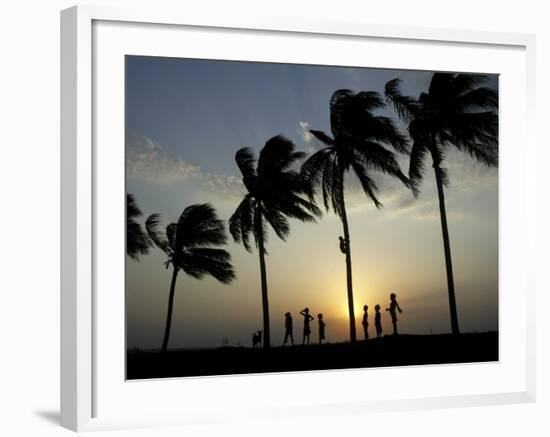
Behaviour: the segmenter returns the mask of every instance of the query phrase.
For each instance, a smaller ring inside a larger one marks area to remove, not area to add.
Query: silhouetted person
[[[365,341],[368,340],[369,335],[368,334],[368,325],[369,327],[368,320],[368,305],[364,305],[363,309],[364,311],[362,322],[364,333]]]
[[[300,311],[300,314],[305,317],[304,318],[303,342],[303,346],[306,342],[306,338],[307,340],[307,344],[309,344],[309,341],[311,332],[310,325],[310,321],[314,320],[314,319],[309,313],[309,308],[306,307],[304,310]]]
[[[340,244],[339,243],[340,251],[344,254],[348,253],[347,252],[347,245],[345,239],[341,236],[339,236],[339,240]]]
[[[326,325],[323,319],[323,314],[321,313],[318,314],[319,332],[319,344],[322,344],[322,342],[325,338],[325,327]]]
[[[385,310],[389,311],[392,319],[393,331],[393,335],[397,335],[398,334],[397,325],[397,314],[396,310],[398,310],[400,314],[402,311],[397,302],[395,293],[391,293],[390,296],[390,307]]]
[[[377,304],[375,307],[375,326],[376,330],[377,338],[381,338],[382,336],[383,331],[381,321],[381,315],[380,311],[381,307]]]
[[[283,345],[284,347],[286,344],[289,337],[293,346],[294,345],[293,332],[293,320],[291,315],[290,312],[286,312],[288,313],[285,313],[285,335]]]
[[[258,330],[255,334],[254,332],[252,338],[253,348],[260,347],[262,343],[262,330]]]

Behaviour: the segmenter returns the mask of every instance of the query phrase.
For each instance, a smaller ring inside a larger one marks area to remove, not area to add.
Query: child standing
[[[309,345],[309,341],[311,332],[310,325],[310,321],[314,320],[314,316],[313,318],[309,313],[309,308],[307,307],[301,311],[300,312],[300,313],[304,318],[303,343],[301,344],[306,344],[306,339]]]
[[[323,314],[321,313],[318,314],[319,332],[319,344],[322,344],[322,342],[325,338],[325,327],[326,325],[324,321],[323,320]]]
[[[290,312],[286,312],[288,313],[285,313],[285,334],[283,346],[285,346],[289,337],[290,337],[291,342],[293,346],[294,345],[293,332],[293,321]]]
[[[366,305],[365,304],[363,308],[364,312],[362,322],[363,330],[364,328],[364,333],[365,341],[368,340],[368,315],[367,310],[368,312],[368,306]]]
[[[397,318],[397,314],[396,310],[398,310],[400,314],[402,311],[397,302],[395,293],[391,293],[390,296],[390,307],[385,310],[389,311],[392,319],[393,331],[393,335],[398,335],[397,324],[398,319]]]
[[[381,307],[378,303],[375,307],[375,326],[376,330],[377,338],[381,338],[383,333],[381,321],[381,315],[380,311]]]

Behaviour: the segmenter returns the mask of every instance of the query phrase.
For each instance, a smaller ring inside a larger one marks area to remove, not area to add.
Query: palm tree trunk
[[[459,328],[457,311],[455,293],[450,244],[447,221],[446,214],[445,202],[443,185],[440,167],[437,163],[434,163],[434,168],[439,200],[439,205],[440,213],[445,256],[447,279],[448,290],[450,310],[451,326],[453,334],[459,334]]]
[[[350,240],[346,209],[345,202],[343,180],[340,187],[342,200],[341,217],[344,233],[344,238],[346,245],[346,260],[347,282],[348,304],[350,331],[350,342],[356,342],[356,331],[354,307],[352,276],[352,268],[351,255]]]
[[[176,267],[174,267],[169,296],[168,310],[166,323],[164,337],[161,352],[166,352],[169,340],[171,325],[173,309],[174,298],[176,281],[178,270]]]
[[[265,258],[265,252],[263,236],[262,216],[260,212],[257,216],[256,224],[257,228],[259,256],[260,262],[261,283],[263,318],[263,348],[270,348],[270,331],[269,308],[267,281]]]

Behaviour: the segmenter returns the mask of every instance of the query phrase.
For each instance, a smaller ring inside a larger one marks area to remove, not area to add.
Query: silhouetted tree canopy
[[[409,185],[408,178],[402,173],[393,150],[400,153],[408,153],[408,145],[406,137],[399,132],[390,118],[374,114],[374,110],[383,108],[385,104],[379,93],[366,91],[355,93],[349,90],[338,90],[332,96],[330,103],[330,116],[332,137],[323,132],[315,130],[309,130],[325,147],[315,153],[303,164],[301,172],[313,192],[321,191],[326,210],[331,207],[336,214],[342,215],[343,202],[342,193],[345,173],[352,170],[358,178],[365,193],[373,202],[377,208],[383,206],[377,197],[378,188],[371,173],[376,171],[395,176],[407,186]]]
[[[392,103],[398,115],[407,122],[412,144],[409,174],[415,194],[418,194],[419,185],[424,176],[426,154],[431,155],[433,164],[440,168],[443,185],[448,185],[449,181],[446,169],[440,166],[445,158],[445,148],[452,146],[468,154],[478,161],[488,166],[498,166],[498,95],[495,90],[481,85],[489,79],[484,75],[441,73],[434,73],[427,93],[421,93],[418,99],[402,95],[400,91],[400,79],[394,79],[386,84],[385,91],[387,101]]]
[[[133,195],[128,193],[126,197],[127,205],[127,238],[126,245],[127,255],[135,260],[139,260],[139,256],[142,255],[147,254],[151,243],[147,235],[143,230],[141,225],[135,220],[143,215],[137,204]]]
[[[250,235],[253,234],[257,245],[260,230],[263,234],[264,242],[267,236],[265,224],[262,220],[261,227],[255,225],[261,215],[273,229],[280,239],[286,240],[291,230],[287,218],[294,218],[306,222],[315,221],[315,216],[320,216],[321,212],[317,206],[305,196],[307,190],[300,173],[291,168],[306,156],[304,152],[295,151],[295,145],[289,140],[281,136],[276,136],[267,141],[260,153],[257,162],[251,149],[243,148],[238,151],[235,158],[238,166],[243,176],[243,182],[248,192],[229,220],[229,229],[231,234],[236,242],[241,242],[247,250],[251,252]]]
[[[208,204],[198,204],[187,207],[182,213],[176,223],[171,223],[163,230],[160,224],[160,214],[150,215],[146,222],[146,229],[153,243],[168,255],[167,268],[170,263],[177,269],[181,269],[190,276],[199,279],[206,275],[210,275],[224,284],[230,283],[235,277],[231,262],[231,256],[227,251],[215,247],[227,244],[224,222],[218,218],[213,207]]]

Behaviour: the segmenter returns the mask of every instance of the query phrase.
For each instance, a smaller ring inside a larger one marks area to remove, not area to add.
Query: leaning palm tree
[[[147,235],[143,230],[141,225],[135,220],[143,215],[137,204],[133,195],[128,193],[127,196],[127,209],[126,213],[127,223],[127,232],[126,247],[127,255],[138,262],[140,256],[148,253],[150,245],[150,241]]]
[[[164,266],[168,268],[171,264],[173,271],[169,295],[167,319],[161,351],[166,352],[168,344],[171,326],[176,281],[179,270],[196,279],[200,279],[209,274],[223,284],[228,284],[235,278],[230,255],[227,251],[216,247],[227,243],[224,222],[218,219],[215,210],[208,204],[196,204],[188,207],[182,212],[177,223],[170,224],[162,231],[159,214],[152,214],[146,221],[146,229],[152,241],[159,248],[169,257]]]
[[[483,75],[440,73],[434,73],[427,93],[421,93],[418,99],[403,95],[400,91],[400,79],[394,79],[386,84],[385,91],[387,100],[392,103],[399,116],[408,123],[408,129],[413,142],[410,159],[409,174],[415,195],[419,194],[419,185],[423,178],[427,156],[431,156],[438,194],[446,267],[452,334],[460,334],[456,303],[450,244],[445,204],[444,188],[449,182],[447,171],[442,165],[447,147],[454,146],[459,150],[467,153],[476,160],[490,167],[498,165],[498,116],[496,112],[498,105],[498,95],[493,89],[482,85],[488,78]]]
[[[377,171],[396,177],[408,187],[409,180],[401,171],[394,152],[390,150],[388,146],[401,153],[407,153],[407,140],[397,129],[389,118],[373,114],[377,110],[382,108],[386,105],[378,92],[362,92],[356,93],[344,89],[335,91],[330,100],[330,118],[332,137],[323,132],[315,130],[309,131],[325,146],[309,157],[302,167],[302,174],[311,187],[311,196],[320,189],[327,212],[331,208],[338,215],[342,222],[344,236],[339,247],[345,255],[346,264],[350,338],[353,343],[356,339],[356,332],[353,295],[351,248],[345,197],[345,174],[351,171],[356,175],[366,196],[371,199],[377,208],[383,206],[377,197],[378,188],[370,172]]]
[[[320,212],[316,205],[305,197],[306,188],[299,173],[291,168],[305,157],[305,153],[295,151],[295,144],[281,136],[276,136],[267,141],[260,153],[257,163],[253,152],[248,148],[243,148],[237,151],[235,158],[243,177],[243,181],[247,193],[229,220],[229,230],[235,241],[242,243],[247,251],[251,252],[250,235],[253,235],[259,253],[263,315],[263,348],[270,348],[269,306],[265,257],[266,253],[267,223],[271,226],[277,236],[285,241],[291,230],[287,218],[294,218],[304,222],[313,222]]]

